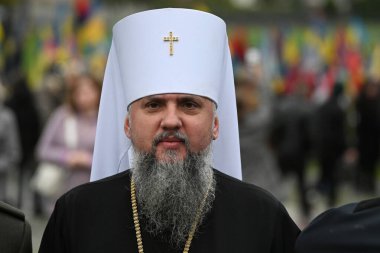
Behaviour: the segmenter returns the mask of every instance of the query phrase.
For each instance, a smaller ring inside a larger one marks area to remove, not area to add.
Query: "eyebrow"
[[[203,104],[205,99],[199,96],[193,95],[184,95],[186,96],[182,96],[176,99],[179,101],[194,100],[196,102],[201,103]]]

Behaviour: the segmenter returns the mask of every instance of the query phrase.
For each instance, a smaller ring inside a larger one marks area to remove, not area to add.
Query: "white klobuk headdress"
[[[116,23],[113,29],[113,38],[105,73],[100,105],[91,178],[92,181],[112,175],[124,170],[129,169],[131,141],[126,137],[124,130],[124,124],[129,104],[143,97],[156,94],[173,93],[182,93],[193,94],[207,97],[216,102],[220,125],[219,136],[217,140],[213,142],[213,167],[236,178],[241,179],[241,165],[235,92],[231,59],[226,31],[226,26],[223,20],[214,15],[196,10],[169,8],[141,12],[129,16]]]

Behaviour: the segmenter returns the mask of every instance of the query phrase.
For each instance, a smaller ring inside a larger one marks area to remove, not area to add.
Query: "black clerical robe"
[[[308,227],[303,230],[296,243],[296,253],[380,253],[380,198],[366,200],[358,203],[348,204],[338,208],[331,209],[323,213],[313,220]]]
[[[130,172],[123,172],[116,175],[94,182],[79,186],[62,196],[58,201],[44,233],[39,253],[103,253],[107,252],[118,253],[131,253],[138,252],[132,214],[130,191]],[[216,194],[212,209],[207,215],[191,243],[190,252],[219,253],[271,253],[294,252],[294,244],[299,230],[282,205],[267,192],[253,185],[247,184],[214,170],[216,179]],[[173,249],[166,243],[144,231],[144,227],[142,225],[142,239],[145,253],[161,253],[182,252],[184,249]]]

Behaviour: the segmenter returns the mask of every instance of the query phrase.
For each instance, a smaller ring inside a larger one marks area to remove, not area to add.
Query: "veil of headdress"
[[[131,143],[124,133],[124,123],[127,113],[128,105],[137,99],[150,95],[168,93],[182,93],[193,94],[207,97],[216,102],[220,126],[219,138],[213,142],[213,166],[218,170],[241,180],[241,167],[236,102],[231,57],[229,49],[225,21],[214,15],[200,11],[185,9],[168,8],[141,12],[128,16],[116,23],[113,29],[112,43],[107,63],[100,104],[91,178],[92,181],[106,177],[128,169],[130,165],[131,151]]]

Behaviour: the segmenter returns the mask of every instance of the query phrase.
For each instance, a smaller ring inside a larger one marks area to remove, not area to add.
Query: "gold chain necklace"
[[[131,180],[131,200],[132,204],[133,218],[136,236],[137,241],[138,251],[140,253],[144,253],[141,233],[138,215],[136,196],[135,183],[132,177]],[[210,184],[204,197],[198,210],[197,211],[194,221],[192,224],[183,252],[184,253],[188,253],[189,251],[192,240],[198,223],[200,218],[201,212],[205,204],[211,184]]]

